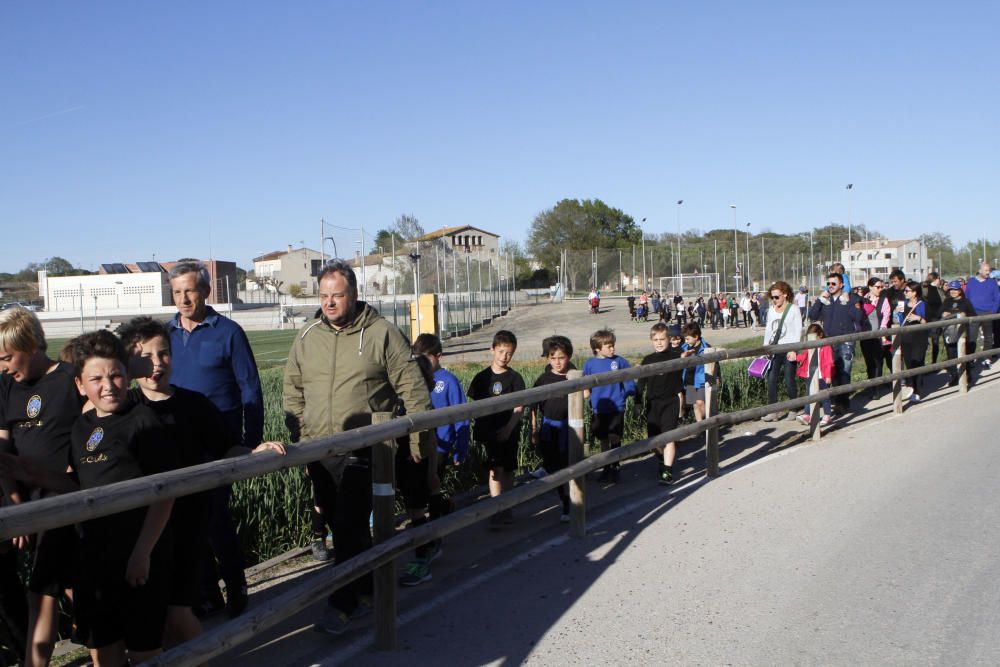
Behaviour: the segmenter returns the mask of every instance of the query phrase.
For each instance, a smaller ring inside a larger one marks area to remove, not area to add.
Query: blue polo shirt
[[[223,414],[232,442],[253,448],[262,441],[264,413],[261,384],[255,360],[245,333],[238,324],[207,307],[205,319],[189,332],[182,328],[179,313],[169,322],[172,363],[171,384],[198,392],[208,397]]]

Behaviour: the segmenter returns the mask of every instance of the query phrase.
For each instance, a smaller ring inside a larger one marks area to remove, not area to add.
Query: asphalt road
[[[588,517],[592,533],[583,540],[558,539],[518,551],[502,550],[454,583],[449,596],[404,612],[399,652],[376,654],[364,648],[370,636],[334,645],[313,658],[322,665],[647,664],[1000,664],[997,545],[1000,541],[1000,509],[997,502],[1000,450],[996,445],[995,406],[1000,395],[1000,383],[989,381],[967,396],[951,395],[908,410],[905,418],[884,417],[831,435],[818,444],[799,445],[735,469],[708,483],[692,480],[687,487],[603,507]]]

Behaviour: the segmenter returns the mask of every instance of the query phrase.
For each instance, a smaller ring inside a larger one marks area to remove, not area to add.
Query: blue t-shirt
[[[447,424],[437,427],[436,432],[438,442],[437,449],[441,454],[453,454],[455,461],[462,462],[468,453],[470,420],[466,419],[451,424]],[[434,408],[441,408],[466,403],[466,399],[460,382],[451,372],[443,368],[439,368],[434,374],[435,385],[431,393],[431,401]]]
[[[634,381],[630,380],[623,382],[595,387],[590,390],[590,401],[594,412],[600,414],[607,414],[624,411],[627,396],[634,396],[636,389]],[[625,369],[631,366],[623,357],[616,355],[610,358],[600,357],[592,357],[584,363],[583,376]]]

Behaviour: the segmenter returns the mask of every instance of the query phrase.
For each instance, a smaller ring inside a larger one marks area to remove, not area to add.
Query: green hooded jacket
[[[353,322],[339,331],[330,326],[323,317],[309,321],[297,333],[285,367],[283,389],[285,420],[294,441],[328,435],[371,424],[371,414],[375,412],[394,412],[400,399],[407,413],[411,414],[431,409],[430,394],[417,363],[412,360],[410,343],[398,328],[388,322],[364,301],[357,301],[357,315]],[[427,456],[429,451],[421,452],[421,441],[429,445],[429,440],[414,432],[410,437],[411,453]]]

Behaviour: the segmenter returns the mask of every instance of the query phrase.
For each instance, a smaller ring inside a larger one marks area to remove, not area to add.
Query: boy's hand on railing
[[[256,454],[269,451],[276,452],[280,455],[286,455],[287,451],[285,446],[282,442],[276,441],[268,441],[262,443],[253,449],[251,453]]]

